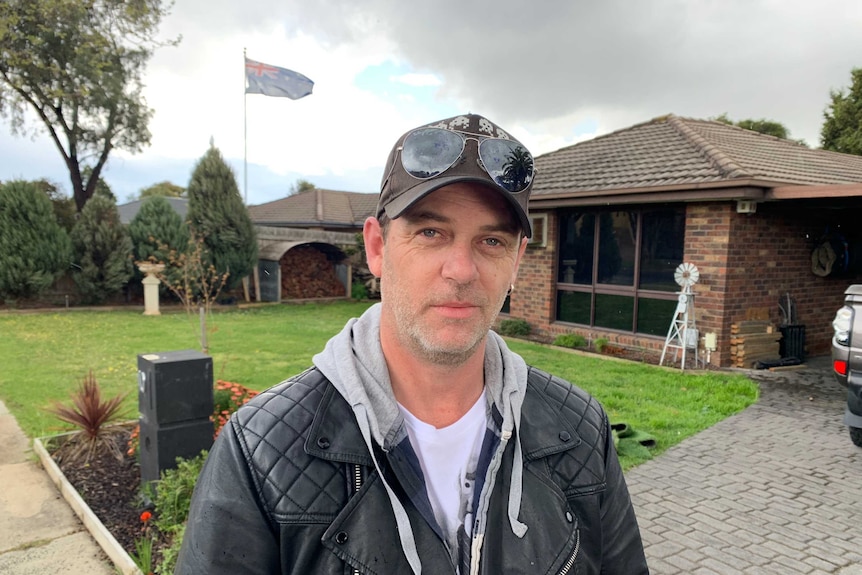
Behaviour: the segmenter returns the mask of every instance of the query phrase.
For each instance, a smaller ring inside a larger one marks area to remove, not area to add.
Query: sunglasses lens
[[[528,187],[532,181],[534,173],[533,158],[526,148],[516,142],[498,139],[487,139],[482,141],[479,146],[479,154],[486,171],[500,187],[512,193],[516,193],[522,191]]]
[[[417,130],[408,135],[404,142],[401,156],[403,168],[412,176],[418,179],[426,179],[434,177],[450,168],[462,154],[464,147],[464,139],[454,132],[437,128],[426,128]]]

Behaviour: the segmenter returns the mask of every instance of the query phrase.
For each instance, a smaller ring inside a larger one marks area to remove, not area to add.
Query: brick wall
[[[843,300],[843,292],[849,284],[862,282],[861,276],[838,276],[820,277],[811,272],[811,253],[824,229],[836,221],[835,206],[804,206],[787,202],[759,204],[755,214],[737,214],[734,202],[688,204],[686,214],[685,261],[695,264],[700,272],[700,281],[694,288],[696,321],[701,337],[708,332],[716,332],[719,350],[710,356],[712,364],[726,366],[730,364],[730,325],[741,320],[765,317],[778,327],[783,322],[778,301],[788,292],[796,302],[797,323],[805,325],[807,355],[829,354],[832,331],[830,322]],[[548,240],[546,248],[528,248],[522,261],[516,289],[512,296],[509,317],[526,319],[531,325],[533,337],[540,341],[550,342],[558,334],[579,333],[588,338],[606,337],[612,343],[658,351],[664,347],[664,337],[651,337],[554,323],[558,221],[555,212],[548,214]]]

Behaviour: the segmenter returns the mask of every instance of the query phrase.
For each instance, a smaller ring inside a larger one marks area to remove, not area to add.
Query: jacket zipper
[[[580,531],[578,528],[576,531],[576,542],[575,547],[571,555],[567,561],[563,566],[562,570],[560,571],[559,575],[566,575],[569,573],[573,566],[579,551],[580,543]]]
[[[362,469],[360,465],[356,464],[353,469],[353,476],[354,496],[361,489],[363,481],[362,478]],[[354,568],[352,572],[355,575],[360,575],[360,571],[358,569]]]

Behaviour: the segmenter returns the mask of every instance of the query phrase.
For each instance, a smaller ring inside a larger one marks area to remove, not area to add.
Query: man
[[[607,417],[597,402],[579,388],[525,364],[490,328],[513,285],[531,232],[527,206],[534,175],[532,156],[517,140],[483,117],[465,114],[408,132],[395,145],[386,164],[376,215],[365,221],[363,234],[370,271],[381,278],[381,301],[332,338],[309,370],[263,393],[235,413],[218,438],[199,479],[176,572],[181,574],[348,573],[403,574],[599,573],[629,575],[648,573],[638,528],[613,445]]]

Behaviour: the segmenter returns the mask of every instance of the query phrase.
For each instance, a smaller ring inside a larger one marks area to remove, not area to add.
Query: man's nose
[[[476,255],[471,244],[467,242],[455,242],[446,255],[443,265],[442,273],[444,278],[452,280],[460,284],[470,283],[478,278],[478,269],[476,261]]]

